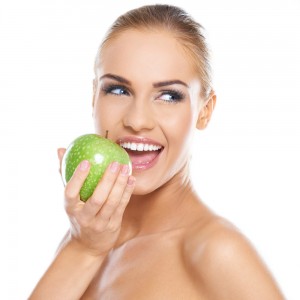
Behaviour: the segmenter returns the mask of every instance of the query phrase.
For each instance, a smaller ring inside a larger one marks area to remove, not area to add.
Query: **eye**
[[[103,90],[105,94],[111,94],[119,96],[125,95],[129,95],[129,92],[127,88],[123,86],[119,85],[107,85],[109,86],[105,86],[101,89]]]
[[[167,102],[172,103],[176,103],[182,101],[184,99],[184,95],[181,91],[171,90],[164,90],[166,91],[162,91],[160,95],[159,94],[158,99]]]

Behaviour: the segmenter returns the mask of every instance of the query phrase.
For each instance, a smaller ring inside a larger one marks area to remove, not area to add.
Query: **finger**
[[[101,219],[101,223],[106,224],[107,224],[111,217],[114,212],[118,206],[121,200],[127,185],[128,178],[129,174],[129,169],[128,165],[123,165],[116,181],[111,191],[107,200],[103,205],[101,209],[98,214],[99,216],[99,222]]]
[[[120,164],[117,162],[112,162],[108,167],[105,171],[105,172],[102,178],[96,187],[91,197],[89,198],[84,207],[82,213],[86,215],[86,217],[91,218],[95,217],[107,199],[108,198],[113,186],[115,183],[119,173],[120,169]]]
[[[57,151],[57,153],[59,161],[59,171],[61,175],[62,164],[62,160],[64,155],[66,151],[66,149],[64,148],[58,148]]]
[[[69,181],[66,185],[65,189],[65,193],[66,205],[70,206],[74,205],[80,201],[80,189],[81,189],[84,182],[88,175],[90,169],[90,165],[88,161],[84,159],[77,167],[74,173]]]
[[[131,175],[128,179],[126,187],[122,196],[122,198],[119,204],[113,213],[110,219],[109,226],[110,226],[112,230],[117,230],[115,229],[120,228],[125,210],[128,204],[132,194],[134,190],[136,179],[132,176]]]

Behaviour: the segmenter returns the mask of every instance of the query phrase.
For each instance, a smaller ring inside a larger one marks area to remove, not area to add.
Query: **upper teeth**
[[[126,143],[121,143],[120,145],[124,148],[136,151],[156,151],[162,148],[162,146],[152,145],[153,144],[136,143],[124,142]]]

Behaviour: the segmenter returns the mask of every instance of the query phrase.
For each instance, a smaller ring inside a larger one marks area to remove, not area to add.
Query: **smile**
[[[157,163],[161,153],[163,151],[164,147],[158,143],[148,139],[142,138],[141,139],[137,138],[126,138],[119,141],[120,146],[124,148],[128,154],[130,158],[132,165],[132,169],[138,171],[142,171],[147,170],[153,167]]]
[[[122,143],[119,145],[125,149],[127,149],[135,151],[156,151],[161,149],[163,147],[161,146],[154,145],[152,144],[137,143],[133,143],[127,142],[129,143]]]

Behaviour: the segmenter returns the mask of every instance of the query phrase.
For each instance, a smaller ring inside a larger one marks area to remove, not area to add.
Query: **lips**
[[[126,150],[130,157],[132,164],[133,170],[146,170],[152,167],[156,164],[161,153],[164,147],[159,143],[151,139],[146,138],[142,137],[125,137],[118,140],[118,144]]]

